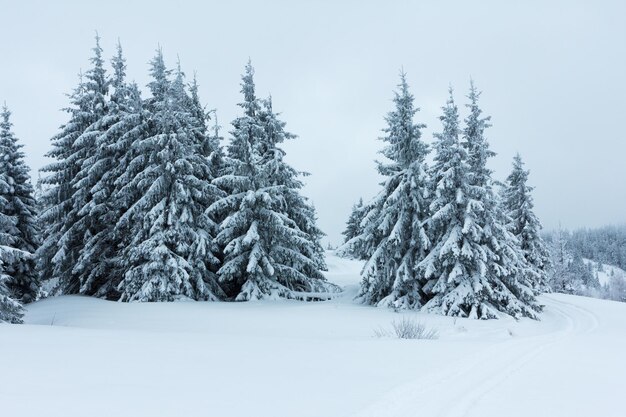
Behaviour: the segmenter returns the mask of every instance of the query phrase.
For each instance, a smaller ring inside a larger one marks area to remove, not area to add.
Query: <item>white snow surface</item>
[[[197,302],[159,303],[119,303],[75,296],[51,298],[29,305],[24,325],[0,324],[0,416],[93,417],[155,417],[159,416],[274,417],[495,416],[571,417],[584,416],[624,417],[623,397],[626,372],[626,304],[554,293],[539,298],[546,308],[541,321],[504,319],[485,321],[449,318],[425,313],[395,313],[388,309],[365,306],[354,302],[362,263],[328,255],[328,278],[346,289],[330,302],[279,301],[235,303]],[[405,314],[440,332],[437,340],[406,340],[374,336],[375,328],[387,328]]]

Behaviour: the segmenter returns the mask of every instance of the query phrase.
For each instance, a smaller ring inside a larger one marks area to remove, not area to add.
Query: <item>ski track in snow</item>
[[[471,358],[464,358],[453,363],[444,371],[438,370],[435,376],[427,376],[393,390],[382,399],[354,415],[354,417],[374,417],[381,416],[390,417],[411,415],[416,412],[424,416],[453,417],[465,417],[469,415],[476,404],[490,394],[495,388],[508,379],[514,377],[517,372],[543,352],[556,344],[567,343],[573,336],[591,333],[599,327],[599,320],[595,314],[579,306],[545,295],[542,300],[548,309],[558,314],[563,320],[563,327],[553,333],[535,336],[529,336],[499,343],[490,347]],[[441,397],[438,390],[445,391],[446,402],[442,404],[428,399]]]

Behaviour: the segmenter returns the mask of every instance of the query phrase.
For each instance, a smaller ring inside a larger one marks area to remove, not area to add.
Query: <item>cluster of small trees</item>
[[[70,96],[69,119],[52,140],[52,149],[47,155],[55,161],[42,169],[39,223],[43,232],[39,245],[34,201],[23,162],[17,163],[15,175],[3,168],[0,172],[14,176],[0,182],[0,192],[14,193],[23,202],[1,199],[0,203],[21,211],[2,210],[2,260],[5,265],[0,283],[0,310],[19,309],[19,301],[30,301],[36,298],[40,282],[46,279],[55,294],[81,294],[123,301],[169,301],[182,298],[197,300],[244,300],[281,297],[300,297],[299,293],[337,290],[324,279],[325,260],[314,208],[301,194],[301,174],[285,162],[280,143],[294,138],[272,107],[271,99],[257,99],[251,63],[246,66],[242,81],[242,115],[232,122],[232,140],[224,151],[218,126],[209,126],[209,114],[200,103],[196,78],[188,84],[179,64],[175,70],[167,69],[160,49],[150,64],[150,97],[144,99],[137,85],[126,80],[126,65],[120,45],[111,62],[112,74],[107,73],[98,37],[90,66]],[[2,124],[2,145],[15,140]],[[15,183],[23,184],[25,192],[16,188]],[[12,151],[21,159],[18,148]],[[22,259],[19,265],[11,259]]]
[[[387,144],[382,152],[388,161],[378,163],[378,170],[386,179],[380,192],[372,201],[355,205],[344,234],[346,240],[339,253],[367,260],[362,272],[361,298],[367,303],[398,308],[419,308],[448,315],[478,318],[495,318],[502,312],[515,316],[537,317],[540,308],[534,296],[546,286],[546,273],[549,264],[548,253],[539,234],[541,226],[533,212],[532,189],[527,183],[528,174],[519,156],[515,158],[512,171],[502,192],[498,193],[486,161],[494,154],[489,148],[484,132],[489,126],[489,117],[483,117],[478,102],[480,94],[472,83],[469,93],[468,114],[463,128],[452,93],[443,109],[441,132],[434,135],[434,163],[428,167],[426,159],[431,147],[422,140],[423,125],[414,121],[417,110],[403,73],[394,99],[395,109],[388,114],[382,140]]]

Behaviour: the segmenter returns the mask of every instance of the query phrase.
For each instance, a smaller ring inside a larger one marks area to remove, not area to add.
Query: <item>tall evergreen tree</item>
[[[153,80],[148,84],[153,96],[146,103],[149,113],[147,136],[132,143],[134,155],[140,155],[138,161],[133,160],[128,169],[129,187],[138,198],[122,216],[119,223],[129,225],[130,241],[123,254],[123,261],[128,269],[118,287],[123,301],[170,301],[184,297],[200,300],[214,300],[221,295],[211,272],[202,266],[218,261],[211,252],[205,227],[207,222],[204,201],[209,184],[197,174],[208,169],[208,162],[200,152],[196,134],[197,125],[188,107],[188,98],[184,86],[182,73],[178,71],[172,81],[160,50],[151,63],[151,73]]]
[[[472,199],[469,191],[467,151],[462,147],[459,138],[460,132],[458,108],[455,103],[450,88],[450,96],[443,110],[442,122],[443,132],[435,134],[435,151],[434,164],[431,170],[433,197],[430,207],[432,215],[429,221],[429,231],[432,247],[428,255],[418,266],[428,281],[422,289],[429,299],[425,309],[438,311],[446,315],[469,316],[478,316],[482,301],[480,292],[490,292],[490,286],[485,283],[488,259],[485,251],[481,244],[482,231],[478,222],[479,213],[483,208],[479,201]]]
[[[92,67],[85,73],[85,89],[86,93],[83,97],[90,115],[91,123],[72,145],[72,152],[68,159],[77,167],[76,175],[71,181],[73,192],[71,200],[72,207],[67,217],[76,220],[71,224],[67,225],[66,235],[70,241],[77,243],[78,257],[68,276],[64,277],[64,293],[79,293],[86,278],[97,265],[90,262],[84,262],[85,245],[102,230],[101,218],[91,211],[93,195],[92,191],[93,177],[89,175],[89,170],[97,161],[100,151],[97,141],[102,132],[100,128],[101,123],[108,115],[109,110],[108,103],[109,81],[104,66],[103,51],[100,45],[99,38],[96,34],[96,45],[93,50],[94,54],[91,59]]]
[[[497,318],[500,311],[516,317],[526,316],[535,318],[538,309],[531,289],[518,279],[520,262],[516,239],[506,228],[506,218],[499,208],[493,190],[490,172],[486,166],[487,159],[493,154],[489,149],[484,133],[489,118],[482,118],[477,102],[478,94],[473,85],[470,91],[469,115],[463,133],[464,139],[462,144],[459,139],[460,132],[458,110],[452,97],[452,90],[442,118],[443,132],[436,135],[436,149],[435,164],[432,171],[434,197],[431,206],[432,215],[430,223],[433,248],[420,266],[429,282],[424,286],[424,291],[430,299],[424,308],[450,315],[477,318]]]
[[[90,235],[90,217],[82,215],[81,211],[88,201],[88,189],[82,186],[83,178],[78,176],[84,162],[95,150],[94,143],[98,134],[95,125],[106,113],[106,98],[108,83],[103,65],[102,50],[96,36],[92,66],[80,80],[79,85],[71,96],[72,107],[65,110],[70,114],[70,120],[52,140],[52,150],[46,155],[57,161],[41,169],[48,175],[42,178],[42,184],[47,187],[42,198],[43,209],[40,217],[44,233],[44,240],[38,254],[39,268],[42,279],[52,279],[58,281],[57,291],[65,293],[76,293],[80,291],[80,282],[79,271],[75,268],[85,241]]]
[[[536,291],[547,291],[547,274],[549,267],[549,254],[546,246],[540,234],[542,227],[540,222],[533,211],[534,205],[531,193],[534,188],[527,184],[529,171],[524,169],[524,165],[521,157],[518,153],[514,158],[512,171],[507,178],[507,182],[503,197],[504,206],[510,219],[509,230],[517,237],[526,262],[528,267],[523,269],[522,273],[527,274]]]
[[[290,266],[311,278],[316,279],[324,278],[319,270],[326,270],[324,250],[321,244],[321,239],[324,235],[317,225],[317,220],[314,206],[300,193],[304,183],[299,179],[310,174],[296,170],[284,161],[285,152],[279,145],[288,140],[296,140],[297,136],[285,130],[286,123],[279,119],[279,114],[273,111],[271,96],[261,102],[260,120],[264,128],[264,136],[265,144],[260,150],[263,164],[266,168],[266,183],[272,186],[281,186],[284,214],[295,223],[295,227],[303,234],[305,241],[294,248],[306,258],[313,261],[312,265],[307,262],[302,263],[298,258],[291,258],[296,261]],[[289,263],[289,258],[284,261]]]
[[[119,264],[120,249],[124,243],[124,236],[115,230],[122,212],[128,208],[128,202],[123,198],[116,198],[119,182],[132,158],[131,151],[132,143],[144,134],[145,126],[145,117],[139,92],[136,86],[127,84],[125,80],[126,65],[121,46],[118,42],[117,52],[112,60],[113,74],[110,84],[112,91],[106,104],[107,112],[89,130],[89,135],[93,137],[93,152],[83,161],[76,185],[84,189],[82,202],[85,203],[77,213],[89,226],[75,269],[80,282],[80,293],[115,299],[119,296],[117,286],[122,279],[123,269]]]
[[[293,291],[319,291],[329,287],[310,251],[312,234],[299,227],[312,219],[305,213],[300,226],[298,220],[290,217],[289,204],[294,209],[306,205],[296,192],[302,185],[296,177],[297,172],[283,162],[284,152],[275,145],[293,136],[284,131],[284,123],[278,120],[272,110],[269,102],[263,103],[256,97],[252,65],[248,62],[242,80],[243,101],[240,105],[244,114],[233,121],[232,141],[229,145],[225,172],[214,182],[228,194],[212,205],[210,210],[213,215],[221,220],[220,231],[217,238],[223,249],[224,261],[219,271],[220,281],[228,296],[238,300],[284,297],[289,298],[294,296]]]
[[[5,104],[2,110],[0,125],[0,172],[5,178],[6,186],[0,190],[1,207],[0,209],[3,214],[12,218],[11,227],[4,231],[12,236],[12,247],[21,251],[21,256],[12,263],[5,262],[4,273],[11,278],[5,283],[15,297],[25,303],[31,302],[36,299],[40,285],[35,268],[34,254],[38,247],[40,242],[37,220],[37,207],[32,186],[22,150],[22,146],[12,131],[10,117],[11,113]]]
[[[535,318],[542,308],[536,303],[532,280],[526,273],[528,267],[518,239],[508,228],[510,219],[500,203],[494,188],[491,172],[487,167],[487,161],[496,154],[489,149],[489,144],[484,135],[485,129],[490,127],[490,117],[482,117],[482,111],[478,103],[480,93],[476,88],[472,80],[470,81],[469,102],[466,106],[469,110],[469,114],[465,121],[464,140],[463,145],[468,148],[469,174],[469,181],[474,198],[482,202],[484,209],[482,214],[481,224],[483,231],[483,242],[490,255],[490,271],[494,278],[493,286],[496,290],[496,300],[492,303],[499,310],[515,316],[524,316]]]
[[[8,215],[4,212],[8,204],[8,200],[1,194],[7,194],[11,188],[10,181],[4,172],[0,172],[0,323],[6,322],[11,323],[22,323],[23,309],[21,303],[15,299],[13,293],[6,285],[13,278],[5,273],[5,265],[13,265],[22,261],[23,257],[21,251],[13,247],[16,240],[15,235],[15,226],[17,222],[15,216]]]
[[[365,225],[364,233],[380,233],[379,240],[364,268],[361,294],[366,302],[398,308],[413,308],[422,306],[423,298],[421,292],[422,281],[418,273],[416,266],[425,256],[430,244],[425,228],[425,223],[428,218],[427,188],[428,182],[425,159],[429,151],[427,146],[421,138],[421,131],[426,125],[414,123],[414,115],[419,109],[414,106],[414,98],[410,91],[403,72],[401,80],[394,98],[395,109],[386,116],[387,126],[384,130],[386,135],[380,139],[388,143],[382,152],[391,162],[378,164],[378,171],[387,178],[374,206],[378,209],[375,217],[369,217]]]

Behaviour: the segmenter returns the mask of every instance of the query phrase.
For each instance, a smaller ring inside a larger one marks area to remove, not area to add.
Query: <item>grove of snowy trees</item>
[[[200,99],[197,77],[188,80],[179,63],[170,69],[159,48],[150,63],[147,93],[126,78],[126,61],[120,44],[108,65],[97,36],[89,68],[81,74],[66,109],[67,120],[51,140],[50,164],[41,169],[36,189],[32,186],[22,147],[13,131],[10,111],[5,105],[0,116],[0,322],[20,323],[24,304],[50,295],[77,294],[127,302],[134,301],[300,299],[325,299],[322,294],[341,290],[325,278],[326,263],[314,206],[301,194],[304,174],[288,164],[281,144],[296,139],[274,108],[271,97],[257,97],[252,64],[244,66],[238,116],[231,123],[229,142],[225,146],[214,111],[208,112]],[[381,138],[385,160],[376,164],[384,182],[375,198],[355,204],[348,220],[339,254],[365,260],[359,297],[364,303],[398,309],[419,309],[452,316],[489,319],[505,314],[536,319],[542,310],[535,296],[549,290],[626,301],[626,281],[619,270],[602,286],[597,278],[604,264],[626,267],[626,227],[543,234],[536,214],[527,171],[519,154],[514,157],[511,173],[502,184],[495,180],[487,162],[495,155],[486,140],[491,118],[482,114],[480,93],[471,81],[463,120],[451,89],[440,116],[441,125],[431,144],[425,141],[414,98],[403,72]]]
[[[378,163],[379,174],[385,178],[380,192],[369,202],[358,201],[353,207],[344,231],[344,244],[337,249],[340,255],[364,260],[360,298],[366,303],[398,309],[419,309],[455,316],[494,319],[499,313],[536,318],[541,309],[535,297],[542,292],[558,292],[626,301],[626,226],[609,226],[593,230],[542,232],[542,225],[535,214],[529,175],[519,154],[514,156],[510,174],[502,184],[494,180],[486,162],[495,155],[489,148],[485,133],[491,118],[483,116],[479,104],[480,94],[472,82],[467,96],[467,114],[462,125],[452,90],[442,111],[440,132],[435,133],[432,145],[421,139],[425,125],[414,121],[418,111],[408,87],[405,74],[401,74],[400,83],[394,97],[395,108],[385,117],[387,126],[381,139],[386,145],[382,151],[388,162]],[[603,284],[599,279],[599,274],[609,275]],[[428,153],[433,153],[431,165],[427,164]]]
[[[255,93],[253,65],[246,65],[241,85],[241,116],[232,122],[232,141],[224,150],[219,128],[199,100],[197,79],[188,81],[179,63],[173,70],[167,67],[160,49],[150,63],[149,97],[144,98],[139,86],[126,80],[126,62],[119,44],[108,69],[97,37],[90,64],[69,97],[68,120],[52,139],[52,148],[47,155],[53,161],[41,170],[36,201],[20,147],[11,130],[8,108],[3,108],[0,138],[0,321],[19,322],[24,304],[44,295],[79,294],[123,301],[224,300],[244,300],[273,298],[302,298],[302,293],[336,292],[340,289],[327,282],[322,272],[326,267],[314,206],[300,193],[302,174],[285,162],[281,143],[297,137],[285,130],[285,123],[273,109],[271,98],[261,99]]]
[[[386,178],[379,194],[369,203],[355,205],[344,234],[346,241],[340,252],[366,261],[362,274],[361,297],[366,303],[397,308],[418,308],[447,315],[476,318],[497,318],[501,312],[514,316],[537,318],[541,308],[534,297],[547,287],[548,253],[540,235],[541,225],[533,212],[532,189],[527,183],[528,175],[519,156],[515,158],[512,172],[500,193],[486,164],[494,154],[489,148],[485,134],[490,118],[483,116],[479,103],[480,94],[472,82],[468,94],[467,115],[462,126],[458,107],[450,89],[448,101],[442,108],[441,131],[434,136],[432,165],[426,163],[431,147],[421,138],[424,125],[414,120],[418,111],[408,87],[405,75],[401,74],[400,83],[394,97],[395,108],[386,116],[387,126],[381,139],[386,145],[382,152],[389,162],[377,164],[379,173]]]

